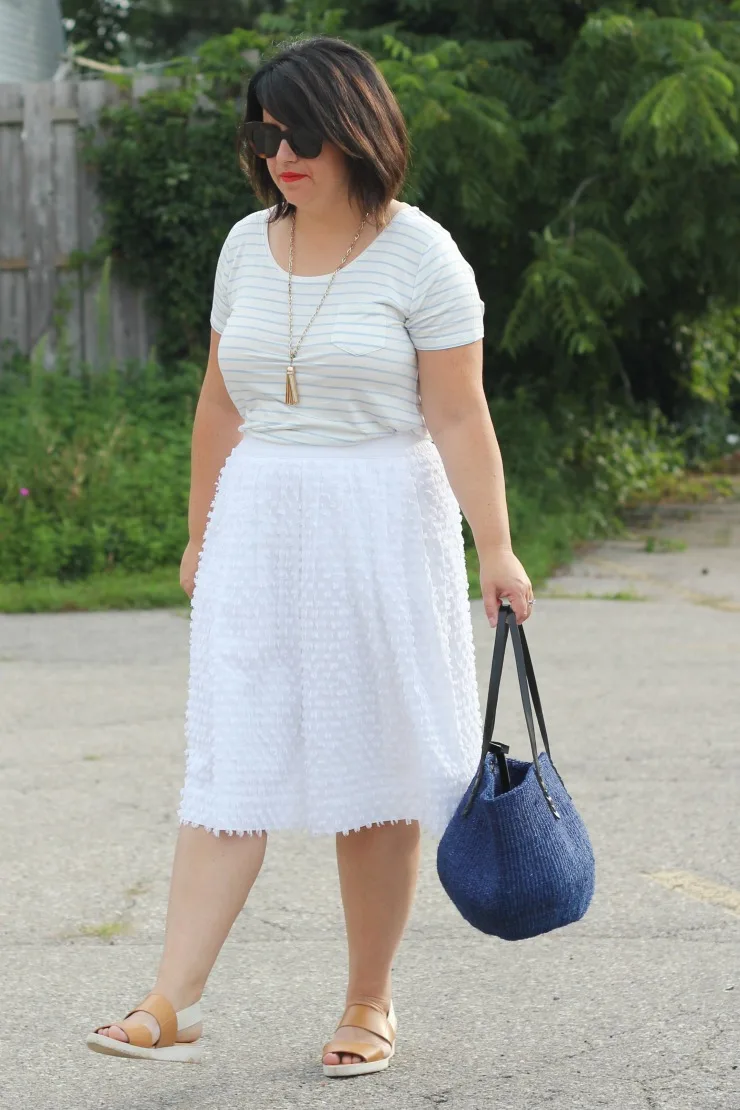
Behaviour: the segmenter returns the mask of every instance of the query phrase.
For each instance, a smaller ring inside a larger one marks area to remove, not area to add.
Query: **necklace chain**
[[[291,245],[288,253],[287,272],[287,341],[291,359],[291,366],[306,333],[313,323],[333,284],[337,274],[349,257],[356,242],[362,234],[369,212],[366,212],[355,236],[330,279],[321,300],[316,306],[316,310],[304,328],[300,339],[293,347],[293,242],[295,238],[295,212],[293,212],[293,221],[291,227]]]

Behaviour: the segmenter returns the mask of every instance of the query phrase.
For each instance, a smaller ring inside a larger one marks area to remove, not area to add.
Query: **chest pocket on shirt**
[[[364,355],[383,348],[386,344],[386,320],[376,312],[353,309],[340,309],[336,315],[331,335],[332,345],[347,353],[355,355]]]

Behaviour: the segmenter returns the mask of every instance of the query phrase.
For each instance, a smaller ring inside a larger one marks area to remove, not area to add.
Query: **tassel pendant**
[[[287,367],[286,376],[285,405],[294,405],[299,403],[298,393],[294,367],[291,365]]]

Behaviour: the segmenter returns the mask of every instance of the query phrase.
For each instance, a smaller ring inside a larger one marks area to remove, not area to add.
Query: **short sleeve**
[[[483,337],[484,303],[480,297],[473,269],[461,253],[452,236],[447,233],[434,240],[426,250],[419,265],[406,324],[409,335],[417,350],[432,350],[458,346],[473,342]]]
[[[222,335],[231,312],[230,291],[230,275],[232,263],[233,242],[230,232],[222,246],[217,264],[214,284],[211,315],[210,319],[211,325],[216,332]]]

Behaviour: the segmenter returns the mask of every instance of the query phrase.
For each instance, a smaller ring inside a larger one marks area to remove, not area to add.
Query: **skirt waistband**
[[[343,444],[326,444],[292,443],[263,439],[246,433],[238,445],[240,453],[258,457],[303,458],[310,459],[331,457],[345,459],[400,455],[422,442],[432,442],[429,436],[421,436],[412,432],[401,432]]]

